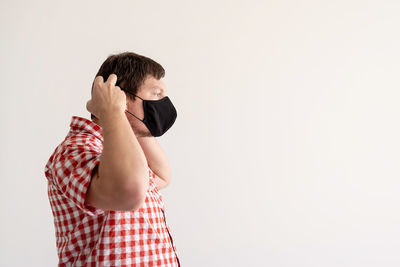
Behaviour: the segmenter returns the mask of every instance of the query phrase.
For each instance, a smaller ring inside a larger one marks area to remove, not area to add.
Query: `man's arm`
[[[98,167],[93,172],[91,181],[86,196],[86,203],[97,208],[105,210],[122,210],[126,211],[139,209],[144,201],[149,183],[147,161],[145,156],[124,112],[126,107],[126,96],[116,84],[117,76],[112,73],[104,84],[102,76],[96,77],[92,95],[92,99],[87,102],[87,109],[99,119],[98,122],[102,128],[104,139],[103,149]]]
[[[148,164],[151,169],[155,174],[155,178],[156,186],[158,190],[162,189],[168,186],[171,180],[171,174],[170,165],[167,156],[156,139],[155,137],[139,137],[137,139],[146,157]]]
[[[146,159],[126,117],[126,114],[118,112],[102,118],[102,126],[104,138],[104,147],[101,156],[101,161],[97,168],[93,171],[91,180],[86,197],[87,204],[105,210],[116,210],[125,211],[136,210],[141,207],[144,201],[148,185],[148,172]]]

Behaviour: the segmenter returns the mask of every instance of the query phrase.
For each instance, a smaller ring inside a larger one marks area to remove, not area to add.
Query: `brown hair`
[[[102,76],[105,82],[108,78],[109,75],[113,73],[117,75],[117,79],[116,86],[120,86],[129,92],[136,94],[141,85],[145,82],[146,77],[150,75],[157,79],[163,78],[165,74],[165,70],[160,64],[149,58],[132,52],[123,52],[123,53],[111,55],[103,62],[95,77]],[[132,94],[127,94],[130,99],[134,98]],[[95,116],[91,114],[92,121]],[[93,89],[94,82],[93,81],[92,88]]]

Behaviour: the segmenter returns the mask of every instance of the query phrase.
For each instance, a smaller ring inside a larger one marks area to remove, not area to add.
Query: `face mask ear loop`
[[[134,96],[139,98],[143,101],[144,100],[140,97],[126,90],[121,87],[120,88],[120,89],[132,95],[134,95]]]
[[[143,101],[144,100],[140,97],[134,94],[131,95],[135,95],[134,96],[139,98]]]
[[[136,116],[132,113],[127,110],[124,110],[127,112],[132,115],[139,120],[143,122],[143,120],[142,120]]]

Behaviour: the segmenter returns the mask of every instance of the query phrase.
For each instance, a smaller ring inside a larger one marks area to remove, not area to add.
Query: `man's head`
[[[158,100],[166,96],[166,87],[162,80],[165,74],[165,70],[160,64],[149,58],[130,52],[126,52],[109,56],[101,66],[96,76],[102,76],[105,82],[111,73],[117,74],[117,80],[116,85],[124,89],[127,98],[127,110],[142,120],[144,116],[143,104],[141,98],[145,100]],[[143,122],[133,116],[127,114],[127,117],[134,132],[137,137],[152,136],[149,130]],[[97,118],[92,114],[91,115],[92,121],[97,122]],[[140,98],[136,97],[135,95],[139,96]]]

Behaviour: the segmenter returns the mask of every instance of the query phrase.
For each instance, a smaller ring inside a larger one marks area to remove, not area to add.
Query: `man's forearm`
[[[151,169],[156,175],[166,183],[166,185],[170,183],[171,178],[171,174],[170,165],[167,156],[155,137],[139,137],[138,140],[141,146],[146,157],[148,163]]]

